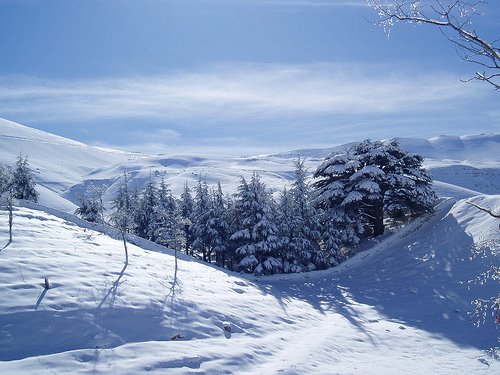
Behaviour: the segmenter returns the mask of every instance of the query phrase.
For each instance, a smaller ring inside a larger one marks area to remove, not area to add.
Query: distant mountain
[[[471,160],[475,162],[500,162],[500,157],[498,153],[500,146],[500,133],[488,133],[486,134],[458,136],[450,136],[442,135],[428,139],[412,138],[396,138],[402,147],[410,152],[419,154],[428,159],[436,159]],[[354,142],[346,144],[335,146],[328,148],[306,149],[300,149],[268,155],[270,156],[284,158],[293,158],[298,156],[317,159],[322,159],[328,155],[352,146]]]
[[[491,162],[496,163],[500,162],[500,155],[498,154],[500,145],[500,133],[488,133],[486,134],[458,136],[447,136],[443,135],[425,140],[420,139],[398,138],[403,147],[413,153],[418,153],[427,159],[468,161],[479,162]]]
[[[303,149],[283,153],[245,157],[232,157],[212,155],[146,155],[102,148],[88,145],[24,126],[10,121],[0,119],[0,161],[11,165],[20,152],[29,156],[30,165],[35,169],[41,203],[69,212],[74,211],[79,196],[90,183],[106,187],[105,200],[109,202],[114,195],[119,178],[126,172],[131,182],[141,187],[151,174],[157,180],[164,178],[175,194],[180,194],[186,181],[192,187],[201,177],[211,184],[220,181],[225,191],[234,193],[242,176],[248,177],[255,171],[261,174],[267,186],[275,191],[280,190],[293,179],[293,160],[300,156],[306,158],[306,164],[311,174],[327,154],[349,147],[353,143],[324,149]],[[480,194],[494,194],[500,191],[500,133],[456,137],[442,136],[428,139],[398,138],[403,148],[426,157],[425,165],[432,173],[436,182],[435,186],[440,195],[462,198]]]

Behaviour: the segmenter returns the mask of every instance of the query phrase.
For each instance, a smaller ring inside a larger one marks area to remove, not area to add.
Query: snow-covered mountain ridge
[[[146,155],[117,151],[90,146],[4,120],[0,120],[0,161],[11,165],[20,151],[29,156],[29,162],[36,171],[40,194],[40,203],[73,213],[78,202],[78,196],[90,182],[107,187],[105,199],[109,201],[116,191],[116,183],[123,173],[127,172],[130,180],[140,186],[148,179],[151,173],[158,179],[162,177],[169,183],[174,194],[180,194],[186,181],[193,186],[201,176],[209,183],[220,181],[225,191],[234,192],[241,176],[249,177],[253,171],[260,172],[267,186],[277,191],[290,182],[293,175],[293,161],[298,155],[303,156],[310,171],[314,171],[327,154],[346,147],[342,145],[326,149],[297,150],[284,153],[246,157],[235,157],[208,155]],[[399,139],[403,147],[425,157],[425,166],[430,169],[436,182],[436,189],[440,195],[461,198],[469,197],[479,194],[494,194],[500,192],[500,133],[457,137],[443,136],[427,139]]]
[[[419,154],[428,159],[446,159],[459,161],[468,160],[473,160],[477,162],[498,162],[498,156],[494,151],[498,150],[498,145],[500,142],[500,133],[489,133],[485,134],[457,136],[451,136],[443,135],[427,139],[413,138],[396,138],[400,143],[402,147],[410,152]],[[321,159],[332,153],[351,145],[352,143],[336,146],[328,148],[310,149],[300,149],[271,155],[286,158],[292,158],[298,155],[308,157]]]

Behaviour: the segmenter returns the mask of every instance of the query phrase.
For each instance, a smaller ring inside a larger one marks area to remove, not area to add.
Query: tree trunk
[[[9,199],[11,199],[9,203],[9,243],[12,243],[12,239],[13,223],[13,209],[12,198]]]
[[[185,224],[184,227],[185,243],[185,251],[187,255],[190,255],[192,256],[192,253],[190,254],[190,242],[189,229],[189,225]]]
[[[192,257],[194,257],[194,250],[192,245],[193,243],[192,239],[192,235],[190,235],[187,231],[186,234],[186,253]]]
[[[127,246],[126,233],[122,231],[122,237],[124,246],[125,254],[125,264],[128,264],[128,250]]]
[[[176,282],[178,267],[178,263],[177,246],[174,250],[175,267],[174,274],[174,281]]]
[[[377,201],[379,202],[375,202],[374,206],[373,217],[373,236],[375,237],[384,234],[384,230],[383,213],[383,201]]]

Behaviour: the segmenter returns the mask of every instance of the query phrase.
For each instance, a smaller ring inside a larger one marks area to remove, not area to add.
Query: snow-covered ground
[[[494,134],[462,137],[440,137],[429,140],[401,140],[413,152],[422,152],[437,181],[436,186],[442,196],[455,197],[443,200],[434,213],[366,245],[366,249],[335,269],[295,275],[278,275],[258,278],[232,273],[180,256],[177,269],[172,251],[137,238],[129,248],[129,264],[125,264],[123,245],[112,228],[94,227],[69,214],[75,207],[71,201],[91,179],[106,185],[111,196],[114,184],[125,169],[138,182],[148,177],[150,171],[166,178],[174,190],[203,175],[228,187],[238,184],[238,175],[260,170],[268,186],[278,189],[290,178],[296,153],[251,157],[147,156],[91,147],[2,120],[0,124],[0,161],[12,163],[19,151],[30,156],[30,163],[36,170],[43,206],[29,205],[15,208],[13,243],[8,243],[7,213],[0,211],[0,373],[63,374],[93,373],[134,374],[146,372],[176,374],[393,374],[408,373],[463,374],[500,372],[500,363],[489,358],[485,350],[497,344],[498,329],[489,315],[485,324],[475,328],[469,320],[470,300],[498,294],[498,282],[467,288],[466,282],[498,260],[491,255],[482,259],[468,260],[474,247],[500,242],[499,221],[457,198],[466,198],[500,212],[500,153],[499,136]],[[302,150],[312,171],[331,150]],[[51,289],[43,289],[45,276],[50,280]]]
[[[173,255],[167,249],[162,253],[129,246],[129,264],[124,264],[124,250],[120,241],[39,210],[17,207],[14,219],[14,240],[0,252],[0,373],[65,374],[87,373],[134,374],[149,371],[167,373],[316,374],[438,373],[445,374],[494,373],[500,369],[499,362],[492,361],[483,350],[494,345],[497,332],[490,319],[478,329],[472,325],[467,314],[472,299],[492,295],[498,291],[498,283],[469,289],[461,283],[473,278],[492,258],[483,259],[483,263],[468,261],[473,246],[489,239],[499,240],[497,221],[462,201],[456,204],[451,199],[442,202],[434,215],[420,220],[385,238],[336,269],[305,274],[260,278],[244,277],[181,257],[176,273]],[[475,197],[474,202],[499,210],[500,196]],[[6,220],[0,220],[0,238],[8,239]],[[43,289],[44,277],[49,277],[50,289]]]

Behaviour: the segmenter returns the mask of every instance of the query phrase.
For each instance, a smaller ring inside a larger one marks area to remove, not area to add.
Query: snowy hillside
[[[23,126],[6,120],[0,120],[0,161],[11,165],[20,152],[29,156],[29,162],[36,171],[41,203],[68,212],[75,210],[79,194],[91,183],[107,187],[104,199],[109,202],[114,196],[118,179],[125,171],[133,182],[141,187],[152,173],[157,179],[164,178],[169,184],[174,194],[180,194],[186,181],[193,187],[200,177],[206,179],[210,185],[220,181],[225,191],[234,192],[241,176],[249,177],[253,171],[260,172],[267,186],[277,191],[290,182],[293,175],[293,160],[299,155],[304,156],[310,172],[314,171],[328,153],[345,148],[346,144],[326,149],[297,150],[279,154],[243,157],[215,156],[193,155],[144,155],[99,148],[87,145]],[[399,139],[403,147],[426,157],[425,166],[432,171],[437,192],[442,196],[449,196],[459,199],[481,194],[495,194],[500,192],[500,134],[485,134],[472,136],[454,137],[443,136],[429,139]]]
[[[500,141],[500,134],[496,133],[491,134],[467,135],[458,137],[444,135],[428,139],[410,138],[397,138],[402,147],[413,153],[418,153],[428,159],[444,160],[443,159],[459,161],[468,160],[473,160],[477,162],[498,162],[498,155],[496,155]],[[336,146],[330,148],[316,149],[304,149],[296,150],[275,154],[273,156],[285,158],[292,158],[299,154],[306,157],[321,159],[325,157],[329,154],[343,149],[347,146],[351,144]]]
[[[28,156],[31,167],[35,170],[41,202],[66,211],[74,211],[75,205],[61,197],[68,189],[85,181],[88,176],[104,166],[108,167],[116,163],[138,158],[139,155],[95,147],[20,125],[0,118],[0,162],[12,165],[21,151],[24,156]]]
[[[130,374],[145,372],[179,374],[191,373],[222,374],[227,373],[256,374],[342,374],[419,373],[448,374],[494,373],[500,370],[499,363],[491,360],[482,350],[495,345],[496,332],[491,321],[477,328],[473,327],[467,315],[471,299],[496,294],[499,284],[468,289],[461,282],[471,279],[488,265],[489,257],[483,263],[468,261],[472,246],[490,239],[498,241],[498,221],[463,202],[443,201],[433,216],[424,218],[383,239],[336,269],[305,274],[262,278],[243,277],[184,258],[179,260],[176,273],[172,254],[167,249],[161,253],[130,246],[130,262],[125,265],[122,243],[99,232],[77,226],[77,220],[66,214],[57,217],[43,211],[16,207],[14,221],[14,240],[0,251],[0,373],[65,374],[91,373]],[[500,210],[500,196],[474,197],[476,203]],[[8,239],[6,220],[0,221],[0,239]],[[52,287],[47,290],[42,287],[44,276],[49,278]]]

